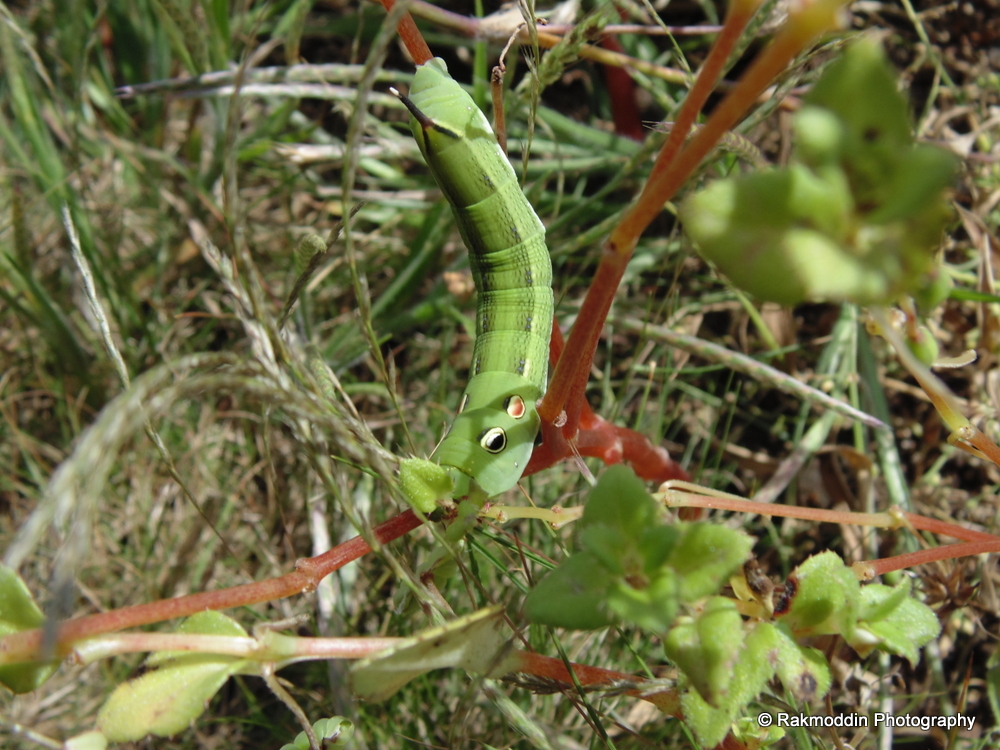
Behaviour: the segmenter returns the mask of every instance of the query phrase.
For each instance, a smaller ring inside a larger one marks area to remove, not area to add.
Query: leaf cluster
[[[954,182],[957,157],[940,147],[914,143],[906,99],[896,88],[896,79],[877,40],[864,39],[853,45],[821,75],[792,121],[797,145],[788,166],[715,182],[689,197],[680,211],[685,227],[705,257],[713,261],[736,285],[762,299],[786,305],[823,301],[852,302],[863,305],[892,303],[903,294],[918,295],[932,309],[948,292],[936,270],[935,256],[950,213],[943,191]]]
[[[589,629],[627,622],[653,632],[666,632],[682,604],[688,604],[718,591],[724,581],[747,560],[753,541],[743,533],[714,524],[669,524],[641,482],[629,468],[618,465],[607,470],[591,493],[579,526],[579,550],[539,582],[525,600],[525,611],[532,621],[560,627]]]

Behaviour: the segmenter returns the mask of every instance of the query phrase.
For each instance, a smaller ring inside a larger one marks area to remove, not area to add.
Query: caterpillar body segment
[[[457,417],[433,457],[453,480],[452,497],[480,496],[493,497],[515,486],[528,462],[540,424],[535,405],[545,389],[553,313],[552,272],[542,224],[521,190],[514,171],[501,149],[487,119],[461,87],[449,75],[444,61],[435,57],[418,68],[408,99],[401,97],[411,112],[411,129],[425,159],[452,208],[459,230],[470,253],[470,264],[478,292],[477,331],[470,376]]]

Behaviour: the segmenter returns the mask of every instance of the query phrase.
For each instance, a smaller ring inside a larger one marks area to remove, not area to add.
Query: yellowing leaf
[[[427,630],[391,648],[358,662],[352,670],[353,692],[363,699],[377,701],[387,699],[411,680],[429,671],[444,668],[461,668],[473,674],[488,676],[500,676],[514,670],[518,661],[517,655],[501,656],[507,640],[502,633],[504,624],[502,607],[497,606],[481,610],[440,627]]]
[[[244,669],[249,661],[237,657],[173,651],[153,653],[146,662],[159,667],[119,686],[100,709],[96,726],[113,742],[136,741],[148,735],[171,736],[189,727],[205,710],[209,701],[230,676]],[[220,613],[210,611],[197,614],[187,619],[178,629],[179,633],[214,635],[246,636],[246,632],[234,620]]]

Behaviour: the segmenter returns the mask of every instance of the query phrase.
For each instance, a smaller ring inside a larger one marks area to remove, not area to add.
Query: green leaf
[[[890,290],[889,279],[880,271],[886,260],[881,255],[862,256],[846,246],[853,204],[843,175],[831,170],[822,177],[795,163],[786,170],[757,173],[739,179],[718,181],[687,199],[680,208],[686,231],[697,243],[702,254],[717,264],[733,283],[761,298],[791,306],[806,299],[815,301],[849,299],[861,301],[882,299]]]
[[[894,611],[911,595],[912,587],[910,579],[903,576],[895,586],[888,586],[881,584],[869,584],[862,589],[861,604],[859,615],[860,620],[872,622],[881,620],[891,616]]]
[[[635,539],[652,523],[657,523],[662,516],[660,508],[647,491],[645,485],[632,470],[620,463],[609,468],[601,477],[596,486],[591,491],[580,523],[581,529],[594,525],[604,525],[620,531],[626,538]]]
[[[711,524],[664,524],[662,512],[630,469],[616,465],[606,472],[587,500],[579,543],[583,551],[574,555],[544,578],[526,598],[525,611],[532,621],[555,626],[582,629],[602,628],[621,620],[655,632],[668,631],[681,602],[690,602],[717,593],[726,580],[748,557],[753,541],[744,534]]]
[[[529,593],[524,602],[524,611],[530,621],[555,627],[585,630],[601,628],[613,624],[614,619],[606,604],[607,597],[616,580],[601,564],[597,557],[587,552],[580,552],[571,556],[561,565],[547,574]]]
[[[873,224],[885,224],[896,221],[903,221],[913,217],[920,218],[923,212],[935,212],[935,205],[940,203],[940,193],[954,181],[957,165],[957,156],[934,145],[920,144],[909,150],[900,160],[890,180],[886,197],[876,210],[867,216],[867,220]],[[949,214],[945,206],[941,205],[936,211],[938,216],[933,224],[935,231],[940,231],[940,221],[946,220]]]
[[[708,601],[700,614],[694,619],[671,628],[664,642],[666,656],[678,666],[692,685],[710,706],[719,707],[728,695],[730,683],[734,673],[735,662],[744,642],[743,620],[733,600],[722,597],[713,597]]]
[[[355,730],[354,723],[343,717],[338,716],[319,720],[313,725],[314,731],[319,739],[326,741],[325,746],[328,750],[333,750],[346,747],[353,737]]]
[[[846,137],[845,126],[834,112],[824,107],[812,105],[804,105],[793,117],[793,128],[798,155],[804,163],[814,168],[834,164],[838,161],[843,150],[843,144]]]
[[[700,523],[688,525],[684,534],[670,553],[668,564],[677,572],[679,579],[679,594],[682,601],[691,602],[718,593],[722,585],[749,557],[754,541],[744,533],[713,524]]]
[[[355,730],[354,724],[345,718],[337,716],[318,720],[311,726],[323,750],[336,750],[347,747],[353,737]],[[293,742],[283,745],[279,750],[309,750],[310,746],[308,735],[303,731],[296,736]]]
[[[232,674],[238,672],[242,663],[231,658],[207,655],[192,655],[171,666],[149,672],[138,678],[120,685],[112,694],[99,712],[97,726],[113,742],[137,741],[149,734],[166,737],[183,731],[204,712],[209,701]]]
[[[779,639],[775,627],[768,623],[759,623],[746,636],[744,647],[735,663],[728,693],[717,708],[706,702],[697,691],[686,691],[681,700],[685,721],[691,728],[702,745],[708,747],[716,746],[727,734],[733,721],[764,688],[776,670],[770,658],[779,649]]]
[[[635,572],[641,566],[635,537],[627,536],[620,528],[594,524],[581,530],[579,536],[580,547],[596,559],[599,565],[613,576],[624,576]]]
[[[811,557],[793,571],[787,582],[783,599],[776,608],[776,616],[798,636],[839,633],[849,640],[853,633],[861,607],[861,587],[853,573],[835,553],[828,551]]]
[[[785,737],[786,733],[785,729],[774,725],[763,726],[757,714],[753,716],[746,716],[738,719],[732,725],[731,730],[736,740],[743,743],[746,748],[765,748],[775,744]]]
[[[862,589],[860,622],[856,631],[848,641],[863,657],[876,648],[906,657],[913,665],[919,660],[919,650],[940,633],[940,623],[932,609],[911,597],[909,579],[904,578],[897,586],[891,587],[880,584],[869,584]]]
[[[44,614],[35,602],[29,590],[16,572],[4,565],[0,565],[0,636],[40,627],[44,622],[45,618]]]
[[[775,635],[778,646],[772,657],[777,676],[788,691],[799,701],[806,703],[822,698],[829,691],[832,680],[828,662],[823,654],[817,649],[806,647],[797,643],[791,633],[782,623],[775,627]]]
[[[760,298],[790,305],[805,301],[847,301],[863,304],[890,304],[901,294],[923,295],[935,286],[934,255],[951,212],[942,194],[954,178],[958,161],[953,154],[930,145],[914,145],[905,98],[897,91],[895,75],[876,41],[867,40],[853,45],[824,72],[793,122],[798,146],[788,167],[717,182],[687,198],[679,209],[685,228],[703,255],[717,264],[733,283]]]
[[[502,634],[504,623],[502,607],[497,606],[478,611],[440,627],[429,629],[390,648],[358,662],[351,670],[352,687],[355,694],[366,700],[386,700],[411,680],[429,671],[444,668],[461,668],[473,674],[488,676],[501,676],[515,669],[519,659],[515,653],[505,658],[501,655],[507,640]]]
[[[0,565],[0,637],[11,634],[41,627],[45,620],[45,616],[34,600],[28,588],[14,570],[4,565]],[[15,693],[23,693],[32,691],[44,683],[58,667],[58,660],[44,662],[31,662],[0,666],[0,682]]]
[[[211,699],[230,676],[243,670],[250,662],[237,657],[175,651],[153,653],[146,662],[157,668],[119,686],[110,696],[98,713],[97,726],[111,742],[137,741],[149,734],[167,737],[181,732],[203,713]],[[208,611],[189,617],[178,629],[178,633],[246,637],[246,632],[232,619],[218,612]]]
[[[639,553],[644,561],[644,572],[649,576],[654,576],[659,569],[666,565],[679,540],[683,537],[687,524],[675,524],[652,527],[644,531],[639,541]]]
[[[905,145],[911,141],[909,116],[905,100],[899,91],[895,74],[887,62],[879,41],[870,36],[857,41],[843,55],[828,66],[820,80],[814,85],[806,99],[806,104],[820,106],[836,114],[850,131],[852,137],[865,143],[884,144],[888,141],[890,146]]]
[[[666,569],[647,585],[637,588],[622,579],[609,590],[606,600],[607,609],[621,620],[634,624],[640,628],[652,632],[667,632],[676,617],[680,602],[677,589],[677,578],[673,571]]]
[[[842,162],[850,175],[852,192],[860,206],[881,205],[891,193],[891,180],[905,151],[912,147],[913,141],[907,103],[897,86],[897,76],[886,59],[879,41],[872,38],[862,38],[828,67],[806,98],[805,104],[824,108],[834,114],[841,123],[843,135],[841,153]]]

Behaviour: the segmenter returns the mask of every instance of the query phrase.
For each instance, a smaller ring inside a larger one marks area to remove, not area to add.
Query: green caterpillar
[[[421,462],[404,462],[400,479],[411,504],[428,513],[442,497],[495,496],[515,486],[528,463],[540,424],[535,405],[545,390],[550,335],[553,322],[552,270],[542,224],[522,192],[514,172],[483,113],[448,73],[444,60],[434,58],[418,68],[408,97],[399,96],[411,113],[411,129],[430,170],[451,205],[462,237],[470,253],[470,263],[478,294],[476,337],[469,380],[455,422],[433,456],[446,476]]]

